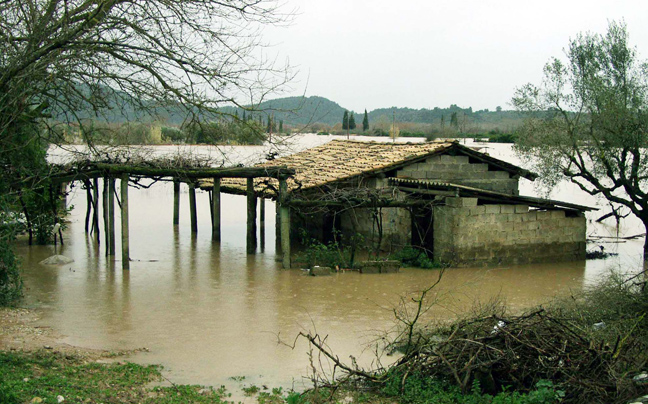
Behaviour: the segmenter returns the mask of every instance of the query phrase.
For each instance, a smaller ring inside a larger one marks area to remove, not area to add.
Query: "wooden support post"
[[[179,223],[180,201],[180,183],[179,181],[174,179],[173,183],[174,187],[174,200],[173,221],[173,225],[178,225]]]
[[[112,177],[108,177],[109,187],[108,200],[109,222],[108,226],[109,228],[109,256],[115,256],[116,252],[115,251],[116,240],[115,233],[115,207],[116,185],[116,179]]]
[[[86,188],[86,198],[87,206],[85,218],[85,232],[89,234],[90,225],[90,221],[92,205],[92,199],[91,182],[88,180],[84,180],[84,184]]]
[[[98,178],[95,177],[93,181],[93,209],[92,224],[94,233],[98,243],[100,243],[99,222],[99,183]]]
[[[108,178],[104,177],[102,183],[103,188],[102,193],[103,217],[104,230],[105,240],[105,255],[108,256],[110,255],[110,240],[109,217],[109,211],[108,202],[110,191],[109,183]]]
[[[247,181],[247,254],[255,254],[257,245],[256,230],[256,211],[257,199],[256,194],[254,188],[254,178],[248,178]]]
[[[129,217],[128,194],[128,190],[129,174],[122,174],[121,179],[121,219],[122,241],[122,269],[126,270],[130,269],[129,246]]]
[[[220,178],[213,178],[212,205],[212,240],[217,242],[221,242],[221,206],[220,183]]]
[[[197,233],[198,229],[197,220],[196,194],[195,185],[192,181],[189,184],[189,197],[190,209],[191,229],[192,233]]]
[[[281,212],[279,200],[278,196],[275,202],[275,252],[277,255],[281,254]]]
[[[279,178],[279,196],[278,201],[280,204],[280,212],[281,242],[283,257],[282,261],[284,269],[289,269],[291,266],[291,257],[290,234],[290,208],[285,203],[287,199],[287,183],[285,178]]]
[[[265,248],[265,197],[264,199],[263,197],[259,199],[259,203],[260,205],[259,209],[260,221],[259,219],[260,225],[259,234],[261,251],[263,252]]]

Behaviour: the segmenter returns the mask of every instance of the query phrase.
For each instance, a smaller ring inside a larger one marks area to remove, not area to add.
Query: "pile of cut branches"
[[[413,348],[389,370],[404,375],[403,383],[407,374],[452,380],[466,392],[473,386],[476,379],[485,391],[494,394],[505,388],[517,391],[530,391],[540,380],[549,380],[558,385],[566,392],[565,402],[609,403],[626,400],[648,392],[648,387],[633,384],[632,377],[641,371],[646,364],[645,348],[647,342],[638,340],[632,334],[620,335],[613,341],[595,338],[589,330],[584,330],[568,318],[561,317],[550,311],[540,309],[521,316],[504,316],[496,315],[459,321],[441,332],[432,336],[418,336]]]
[[[624,403],[631,399],[648,393],[648,383],[635,377],[646,372],[648,365],[648,321],[645,314],[648,310],[648,293],[636,276],[628,279],[612,278],[579,295],[560,300],[520,315],[509,315],[502,303],[491,304],[449,324],[421,324],[421,315],[432,306],[425,304],[425,298],[432,288],[427,288],[418,299],[408,299],[416,307],[405,316],[399,315],[404,310],[395,310],[398,320],[404,327],[388,349],[397,349],[403,355],[391,366],[370,371],[341,363],[317,335],[304,335],[310,343],[332,360],[335,368],[342,370],[346,377],[338,380],[364,381],[365,385],[378,389],[397,380],[403,391],[409,378],[437,380],[456,385],[464,393],[473,392],[476,385],[484,392],[493,395],[503,391],[530,392],[541,383],[548,381],[565,394],[562,403]]]

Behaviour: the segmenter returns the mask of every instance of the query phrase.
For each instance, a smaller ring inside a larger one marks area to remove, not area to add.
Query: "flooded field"
[[[56,252],[53,246],[28,246],[21,242],[18,249],[23,261],[26,290],[26,305],[43,309],[42,325],[51,326],[65,336],[65,342],[84,347],[112,349],[132,349],[146,347],[150,350],[129,358],[139,363],[159,363],[165,366],[167,377],[174,382],[237,386],[231,377],[245,376],[245,383],[301,388],[309,368],[306,343],[299,341],[293,350],[277,340],[291,344],[299,331],[312,330],[328,336],[329,345],[344,359],[353,354],[366,364],[372,360],[371,346],[394,326],[392,310],[402,296],[413,293],[435,281],[438,271],[404,269],[400,274],[364,275],[355,272],[341,273],[328,277],[307,277],[300,269],[283,270],[275,255],[274,205],[266,202],[265,248],[259,247],[256,254],[247,256],[245,245],[245,196],[222,195],[222,243],[212,244],[207,193],[198,192],[199,233],[192,235],[189,222],[187,189],[183,187],[180,226],[172,226],[173,188],[170,183],[158,183],[147,189],[130,189],[131,271],[122,271],[120,260],[106,259],[103,244],[98,247],[93,238],[84,233],[85,191],[75,187],[67,202],[74,207],[65,236],[66,245],[56,251],[74,259],[74,263],[58,267],[43,266],[38,262]],[[440,300],[431,313],[439,319],[450,318],[467,310],[475,300],[486,301],[499,295],[515,310],[547,301],[556,295],[568,293],[594,281],[612,267],[632,271],[642,266],[642,238],[621,243],[589,244],[589,249],[603,248],[620,254],[610,259],[542,265],[452,269],[447,271],[437,293]],[[552,194],[551,198],[594,206],[596,201],[566,184]],[[229,148],[230,161],[249,161],[268,152],[264,147]],[[518,163],[509,145],[489,145],[485,151],[498,158]],[[588,235],[614,236],[618,230],[611,219],[608,224],[588,224]],[[619,230],[622,235],[643,233],[639,221],[628,218]],[[327,137],[307,136],[294,146],[296,150],[325,141]],[[532,184],[522,179],[521,194],[536,195]],[[220,152],[213,148],[192,148],[194,152],[217,156]],[[603,212],[591,212],[587,218],[597,219]],[[154,153],[168,152],[170,148],[160,147]]]

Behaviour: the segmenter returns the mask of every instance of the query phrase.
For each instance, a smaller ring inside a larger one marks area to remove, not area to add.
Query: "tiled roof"
[[[345,140],[332,140],[331,142],[284,157],[279,158],[257,165],[257,167],[270,166],[285,166],[296,170],[295,177],[288,180],[289,191],[297,190],[301,186],[301,190],[322,186],[332,182],[374,172],[386,171],[393,167],[400,166],[411,160],[417,160],[426,156],[439,153],[451,147],[454,143],[446,141],[439,141],[423,143],[401,143],[369,142]],[[245,180],[233,179],[222,179],[221,186],[224,192],[231,192],[244,191],[246,185]],[[268,187],[263,182],[269,182],[273,187],[277,188],[277,181],[273,179],[255,179],[255,187],[259,192]],[[211,183],[207,180],[200,185],[205,188],[210,188]]]

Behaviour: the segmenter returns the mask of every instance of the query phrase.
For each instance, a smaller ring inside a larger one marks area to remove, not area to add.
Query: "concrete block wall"
[[[472,187],[515,195],[519,195],[518,182],[518,178],[511,178],[508,172],[504,171],[489,171],[489,164],[481,163],[470,163],[468,156],[459,156],[441,155],[430,157],[424,161],[407,166],[397,172],[397,177],[404,177],[416,179],[438,181],[445,181]]]
[[[411,216],[409,210],[402,208],[381,208],[383,233],[381,245],[382,250],[387,251],[393,251],[404,246],[410,245],[411,241]],[[364,245],[372,249],[378,239],[378,229],[375,222],[372,209],[366,209],[362,208],[345,211],[342,215],[341,220],[342,231],[346,238],[356,234],[361,234],[365,240]]]
[[[446,198],[446,205],[434,207],[434,254],[437,259],[460,266],[484,265],[523,264],[537,262],[553,262],[585,259],[586,235],[586,220],[584,215],[568,216],[563,210],[543,211],[530,210],[528,206],[520,205],[477,205],[477,198]]]

